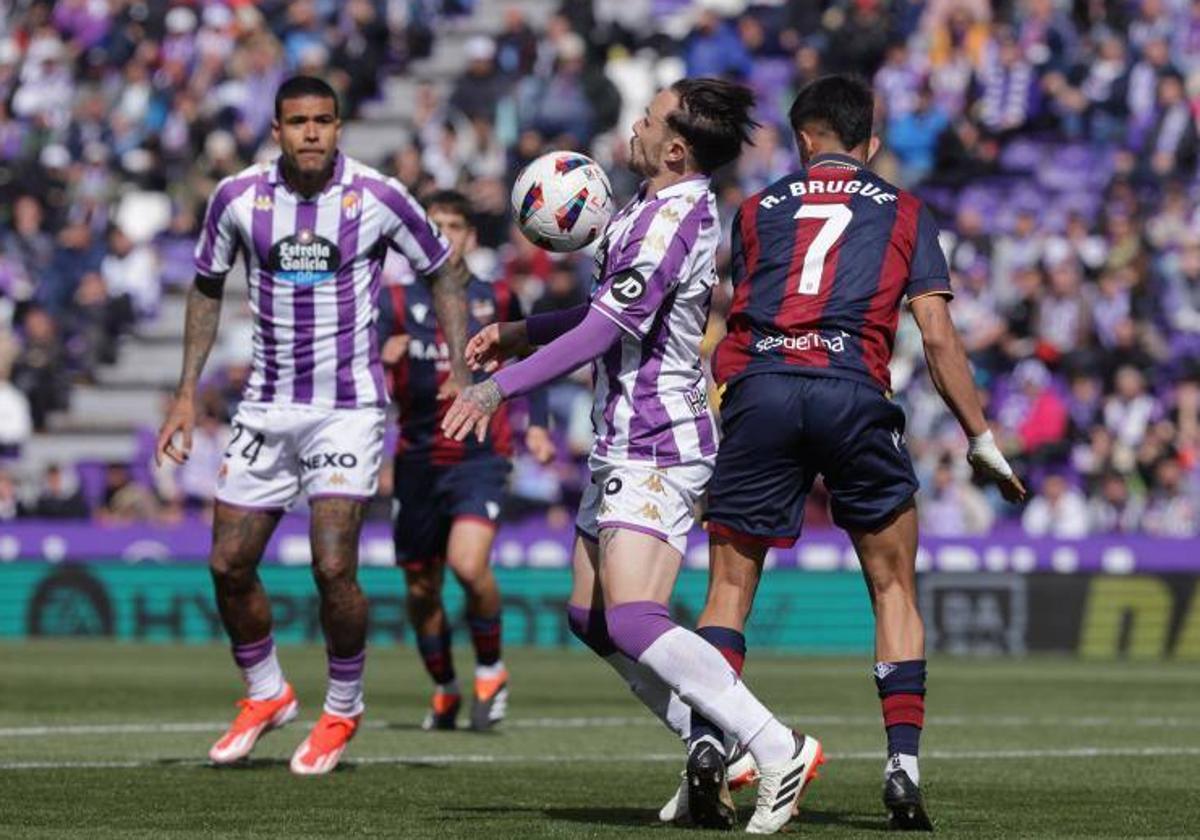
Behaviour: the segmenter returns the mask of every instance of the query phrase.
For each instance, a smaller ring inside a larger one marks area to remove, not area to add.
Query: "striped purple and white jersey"
[[[597,251],[591,306],[617,323],[626,334],[594,363],[595,384],[593,456],[610,461],[633,461],[661,467],[712,460],[717,450],[717,429],[707,403],[705,376],[701,367],[700,346],[706,327],[716,275],[716,253],[720,236],[715,198],[705,177],[696,177],[659,191],[653,198],[636,197],[611,218]]]
[[[449,255],[449,244],[400,182],[338,152],[332,179],[322,193],[307,200],[292,191],[279,174],[278,162],[255,165],[221,182],[212,196],[194,255],[197,274],[223,278],[240,252],[245,260],[253,318],[253,369],[242,398],[255,402],[302,404],[330,409],[386,405],[388,399],[375,329],[381,270],[388,248],[397,249],[420,275],[435,271]]]

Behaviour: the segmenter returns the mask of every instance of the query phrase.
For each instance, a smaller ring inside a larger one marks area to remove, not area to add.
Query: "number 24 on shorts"
[[[252,433],[247,441],[240,450],[241,457],[247,460],[248,464],[252,466],[257,459],[264,443],[264,435],[260,433]],[[233,423],[234,434],[225,452],[225,457],[230,457],[246,431],[243,425],[239,423]]]

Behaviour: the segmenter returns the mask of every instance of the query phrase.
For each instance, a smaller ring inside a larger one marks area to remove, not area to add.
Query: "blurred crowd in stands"
[[[390,116],[387,80],[411,74],[418,81],[404,105],[407,128],[371,160],[418,194],[456,186],[476,206],[480,248],[470,259],[477,275],[507,282],[534,311],[571,306],[584,299],[589,256],[554,257],[529,245],[509,227],[508,192],[520,167],[549,148],[585,149],[605,166],[621,199],[637,188],[626,167],[628,130],[658,87],[686,74],[739,78],[756,89],[762,126],[739,163],[715,179],[726,226],[737,203],[798,165],[785,115],[796,88],[825,71],[856,72],[874,81],[878,94],[877,128],[885,143],[872,167],[927,200],[942,224],[956,298],[953,308],[999,439],[1035,492],[1020,511],[972,482],[963,459],[965,442],[924,374],[919,334],[905,321],[897,341],[893,384],[909,418],[907,437],[921,480],[925,532],[952,537],[1017,523],[1030,534],[1063,537],[1133,532],[1176,537],[1200,535],[1200,131],[1200,0],[708,0],[573,0],[536,27],[520,2],[506,5],[498,33],[472,28],[473,0],[228,0],[0,0],[0,456],[17,457],[25,440],[68,406],[71,384],[89,382],[121,353],[122,337],[154,321],[162,300],[191,282],[190,250],[203,203],[218,179],[275,153],[270,141],[271,99],[277,82],[294,71],[323,75],[341,92],[347,119]],[[246,362],[235,353],[212,367],[194,467],[176,474],[155,474],[143,462],[109,465],[84,494],[69,465],[53,465],[40,476],[22,475],[19,459],[0,467],[0,520],[19,515],[171,519],[207,502]],[[536,506],[570,506],[590,437],[585,376],[557,384],[551,398],[562,455],[549,473],[519,458],[513,496]],[[809,524],[829,522],[820,491],[810,503]],[[707,347],[716,342],[728,290],[717,302]],[[389,262],[388,276],[398,282],[404,268]]]

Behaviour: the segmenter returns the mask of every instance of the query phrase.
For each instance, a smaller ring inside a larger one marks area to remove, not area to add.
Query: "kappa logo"
[[[358,218],[361,214],[362,210],[362,202],[360,194],[355,191],[350,191],[344,194],[342,201],[342,212],[346,219],[351,220]]]
[[[485,508],[488,518],[495,521],[498,517],[500,512],[500,505],[493,501],[487,501],[485,504]]]
[[[681,217],[679,213],[672,207],[665,207],[660,213],[661,218],[673,223],[680,221]]]
[[[874,673],[876,678],[882,680],[895,671],[898,667],[894,664],[889,662],[878,662],[874,667]]]
[[[332,486],[344,486],[349,483],[347,478],[340,472],[334,474],[329,480],[329,484]]]
[[[657,505],[647,502],[637,511],[639,516],[648,521],[661,523],[662,519],[660,511]]]
[[[217,480],[218,485],[223,486],[227,478],[229,471],[228,464],[223,463],[218,471]]]
[[[899,430],[893,430],[891,433],[892,442],[897,451],[900,451],[901,446],[904,441],[902,432]]]
[[[666,240],[662,234],[656,232],[646,236],[645,241],[646,245],[654,251],[663,253],[666,249]]]
[[[269,195],[260,195],[255,198],[253,207],[257,211],[261,211],[265,212],[273,209],[273,198]]]
[[[663,483],[662,477],[657,474],[651,474],[644,479],[639,486],[653,493],[661,495],[666,495],[665,489]]]
[[[429,307],[425,304],[421,303],[416,303],[411,306],[410,309],[414,317],[417,321],[422,323],[424,322],[429,311]]]
[[[612,507],[608,504],[607,499],[601,503],[599,508],[598,515],[601,517],[608,515],[612,512]]]

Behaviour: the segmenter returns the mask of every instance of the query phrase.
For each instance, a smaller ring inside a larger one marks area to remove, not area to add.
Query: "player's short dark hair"
[[[744,143],[750,142],[751,131],[759,125],[750,115],[755,105],[755,95],[747,86],[717,78],[685,78],[673,84],[670,89],[679,97],[679,107],[667,116],[666,121],[669,127],[686,141],[701,170],[708,173],[737,158]]]
[[[299,75],[285,80],[279,87],[276,93],[274,107],[275,120],[279,120],[282,115],[282,104],[285,100],[311,96],[331,99],[334,104],[334,115],[340,118],[340,105],[337,94],[329,84],[320,78],[311,76]]]
[[[444,189],[433,191],[422,201],[427,212],[431,212],[436,208],[440,208],[462,217],[470,227],[474,227],[474,221],[471,203],[465,195],[455,190]]]
[[[870,86],[860,77],[844,74],[822,76],[805,85],[798,93],[789,112],[790,124],[797,135],[806,125],[817,124],[828,129],[838,137],[844,149],[849,151],[867,142],[871,136],[874,111],[874,95]]]

